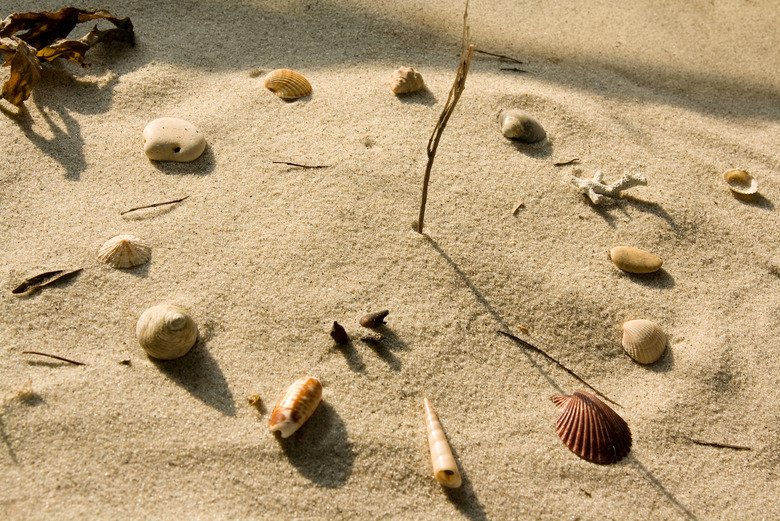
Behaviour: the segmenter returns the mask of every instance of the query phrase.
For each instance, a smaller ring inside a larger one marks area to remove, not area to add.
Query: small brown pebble
[[[626,246],[616,246],[610,251],[609,256],[610,260],[620,269],[627,272],[641,274],[651,273],[660,269],[662,264],[662,260],[654,254],[637,248]]]
[[[334,321],[330,334],[334,341],[341,345],[348,344],[350,340],[348,335],[343,327],[338,322]]]
[[[364,327],[371,328],[375,328],[385,324],[384,318],[390,313],[386,310],[381,311],[367,314],[360,319],[360,325]]]

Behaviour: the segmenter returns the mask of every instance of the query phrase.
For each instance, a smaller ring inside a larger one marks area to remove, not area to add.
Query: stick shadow
[[[632,450],[625,460],[625,466],[633,466],[639,470],[640,474],[662,494],[680,513],[685,518],[692,521],[696,521],[699,519],[669,491],[664,486],[636,457]]]
[[[205,340],[199,338],[196,344],[189,353],[178,359],[166,361],[149,357],[160,371],[175,383],[185,389],[193,396],[209,406],[228,416],[234,417],[236,414],[234,400],[226,380],[219,366],[207,349]]]
[[[354,463],[353,451],[344,422],[328,402],[322,401],[309,420],[289,438],[282,438],[277,434],[277,439],[282,449],[292,465],[305,477],[314,483],[325,488],[338,488],[346,483],[351,474]]]

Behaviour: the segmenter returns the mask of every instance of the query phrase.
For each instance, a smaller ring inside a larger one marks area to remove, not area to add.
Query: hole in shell
[[[181,147],[175,147],[173,150],[174,153],[179,153],[181,151]]]

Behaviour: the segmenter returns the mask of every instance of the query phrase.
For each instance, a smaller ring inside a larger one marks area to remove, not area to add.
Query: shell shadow
[[[453,455],[458,463],[461,479],[461,486],[457,488],[452,488],[442,487],[446,494],[448,499],[465,517],[471,521],[483,521],[488,519],[484,507],[477,498],[467,473],[460,464],[460,459],[455,449],[451,447]]]
[[[760,193],[750,194],[740,194],[732,191],[732,196],[737,200],[748,205],[771,211],[774,210],[774,204],[767,198]]]
[[[665,373],[671,371],[674,366],[674,353],[672,349],[671,342],[667,341],[666,349],[658,361],[648,364],[639,364],[638,362],[634,362],[635,365],[639,365],[645,370],[657,373]]]
[[[509,139],[503,138],[506,140],[518,151],[532,158],[539,159],[547,159],[551,157],[553,152],[553,146],[549,138],[547,138],[540,142],[536,143],[527,143],[513,139]]]
[[[395,95],[400,102],[406,104],[419,104],[429,106],[434,106],[437,100],[435,96],[427,87],[415,92]]]
[[[189,353],[182,357],[174,360],[160,360],[150,357],[149,358],[165,376],[188,391],[191,395],[227,416],[234,417],[236,413],[234,400],[226,380],[219,366],[206,347],[205,339],[199,338],[196,344]]]
[[[334,342],[334,349],[339,351],[344,357],[350,369],[354,372],[364,374],[366,373],[365,365],[360,354],[355,348],[351,340],[346,344],[337,344]]]
[[[371,347],[380,358],[387,363],[390,369],[397,372],[400,371],[402,364],[400,360],[390,349],[385,343],[385,339],[379,339],[371,337],[365,337],[360,340]]]
[[[354,463],[354,455],[344,422],[332,407],[327,402],[322,401],[309,420],[289,438],[282,438],[277,434],[277,440],[290,462],[303,476],[319,486],[326,488],[338,488],[346,483],[351,474]]]
[[[675,285],[674,278],[664,269],[662,268],[655,272],[644,274],[637,274],[625,272],[621,272],[621,275],[629,278],[635,282],[645,286],[660,289],[667,289],[671,288]]]
[[[170,175],[198,175],[203,176],[211,174],[214,170],[216,165],[216,160],[211,146],[207,145],[202,155],[198,158],[189,162],[163,161],[158,161],[150,160],[150,163],[158,170],[163,173]]]

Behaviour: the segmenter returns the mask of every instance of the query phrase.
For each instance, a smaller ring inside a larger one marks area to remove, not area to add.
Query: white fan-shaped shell
[[[287,438],[300,428],[311,416],[321,401],[322,393],[322,386],[319,380],[313,377],[302,377],[291,385],[273,410],[269,423],[270,431],[274,432],[279,431],[282,438]]]
[[[533,143],[541,141],[546,138],[546,132],[538,122],[528,114],[520,110],[514,109],[502,111],[499,115],[499,124],[501,132],[505,137],[528,143]]]
[[[183,356],[194,346],[198,336],[197,326],[184,307],[167,304],[159,304],[148,309],[139,317],[136,327],[136,334],[139,342],[148,355],[158,359],[169,360]]]
[[[735,169],[726,171],[723,175],[723,178],[725,182],[732,191],[739,194],[748,195],[755,194],[758,190],[757,182],[751,174],[743,170]]]
[[[136,236],[128,234],[120,235],[108,240],[98,251],[97,255],[98,259],[116,268],[131,268],[145,263],[151,259],[151,248],[143,240]]]
[[[423,89],[425,85],[421,74],[411,67],[401,67],[392,74],[389,81],[391,89],[395,94],[411,93]]]
[[[297,99],[309,95],[312,91],[311,83],[302,75],[295,71],[287,69],[277,69],[267,74],[264,81],[264,86],[281,98],[286,99]]]
[[[659,325],[651,321],[643,319],[637,319],[625,322],[622,327],[622,344],[626,352],[636,361],[643,364],[649,364],[655,362],[661,357],[665,350],[667,342],[667,337]]]
[[[449,488],[456,488],[460,487],[462,482],[458,467],[453,455],[445,434],[436,414],[427,398],[424,399],[425,419],[434,476],[439,483]]]

